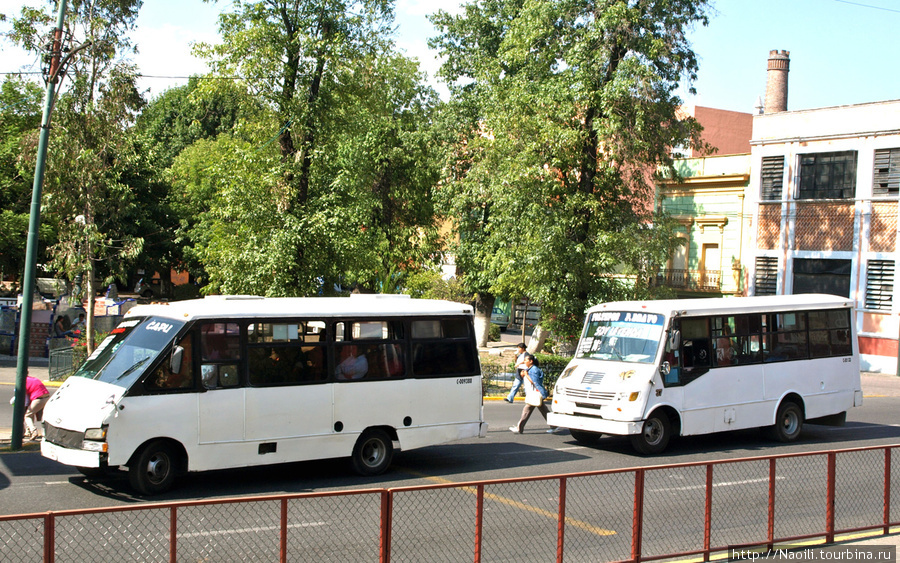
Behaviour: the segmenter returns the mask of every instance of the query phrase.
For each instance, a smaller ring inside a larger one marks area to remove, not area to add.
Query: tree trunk
[[[550,332],[544,329],[541,324],[537,324],[534,328],[531,336],[528,342],[527,351],[532,354],[540,353],[543,349],[544,344]]]
[[[490,329],[490,321],[495,300],[495,296],[490,294],[480,294],[476,296],[475,305],[475,316],[474,320],[477,344],[481,348],[486,347],[488,342]]]

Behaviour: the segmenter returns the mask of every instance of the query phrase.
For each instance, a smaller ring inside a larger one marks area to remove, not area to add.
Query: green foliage
[[[439,239],[433,218],[432,189],[439,176],[433,130],[429,126],[436,95],[424,85],[415,63],[393,52],[389,37],[393,3],[379,0],[335,2],[239,2],[220,18],[221,45],[199,45],[198,52],[207,57],[216,73],[246,77],[247,91],[252,90],[260,111],[229,140],[220,135],[214,143],[195,143],[175,158],[171,178],[181,200],[175,203],[182,223],[181,235],[191,246],[185,253],[185,261],[205,270],[212,292],[245,292],[269,295],[305,295],[330,292],[336,284],[397,293],[417,270],[436,261]],[[209,82],[201,84],[199,95],[208,95]]]
[[[444,279],[440,271],[434,270],[422,270],[408,278],[404,292],[416,298],[446,300],[469,304],[474,300],[474,296],[466,292],[457,278]]]
[[[678,121],[676,111],[681,102],[676,93],[683,80],[691,81],[696,74],[697,61],[684,36],[693,23],[706,23],[706,3],[689,0],[642,0],[629,2],[485,0],[468,6],[460,17],[440,12],[432,19],[442,34],[431,42],[447,58],[441,72],[453,85],[450,110],[456,112],[457,141],[447,153],[446,173],[440,195],[440,209],[455,220],[461,235],[455,250],[464,285],[473,292],[526,296],[542,303],[543,325],[559,334],[577,334],[584,311],[591,303],[648,294],[647,278],[664,259],[663,250],[672,246],[672,230],[655,226],[650,212],[654,190],[650,171],[671,166],[670,146],[698,145],[699,125],[692,119]],[[626,275],[637,276],[638,284],[625,280]]]
[[[136,70],[124,61],[132,50],[128,34],[133,29],[140,1],[95,0],[73,4],[67,14],[65,36],[70,42],[64,48],[72,52],[64,72],[68,83],[54,108],[54,131],[48,148],[43,205],[46,219],[56,227],[58,240],[48,251],[56,268],[71,280],[84,273],[89,281],[98,270],[104,284],[124,277],[126,265],[137,256],[143,246],[143,237],[128,231],[135,222],[135,192],[125,179],[139,159],[125,132],[145,102],[135,87]],[[46,28],[53,19],[49,12],[37,9],[24,9],[21,16],[14,21],[11,37],[28,50],[40,52],[44,45]]]
[[[34,152],[36,133],[40,124],[42,90],[37,84],[13,77],[7,77],[0,86],[0,211],[0,279],[8,275],[20,275],[24,270],[24,262],[33,180],[33,166],[29,169],[22,153]],[[53,237],[52,230],[42,229],[40,239],[44,247]]]

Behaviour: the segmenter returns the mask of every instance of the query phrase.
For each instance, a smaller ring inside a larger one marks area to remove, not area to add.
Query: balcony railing
[[[722,272],[718,270],[695,270],[668,269],[664,270],[660,270],[656,277],[655,285],[667,287],[674,289],[703,292],[716,292],[721,291]]]

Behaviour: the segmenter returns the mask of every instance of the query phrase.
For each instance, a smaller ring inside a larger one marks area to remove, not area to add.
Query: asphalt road
[[[183,476],[169,493],[155,497],[152,501],[207,499],[239,496],[422,485],[449,481],[458,482],[574,473],[600,470],[760,456],[900,443],[900,426],[896,414],[900,409],[900,397],[869,395],[862,407],[852,410],[844,427],[806,426],[800,440],[792,445],[769,442],[756,430],[730,432],[697,437],[674,438],[666,452],[660,456],[642,457],[633,451],[627,438],[605,436],[596,447],[582,447],[567,433],[556,435],[546,433],[547,427],[540,414],[533,415],[523,435],[513,434],[506,429],[516,422],[521,412],[521,404],[511,405],[501,401],[486,401],[485,417],[491,426],[487,437],[397,453],[391,471],[379,477],[361,477],[352,472],[347,459],[296,463],[237,470],[215,471]],[[123,472],[95,482],[84,479],[75,469],[43,458],[31,445],[27,451],[0,454],[0,514],[13,514],[119,505],[148,501],[133,494]],[[13,386],[0,384],[0,404],[8,408]]]

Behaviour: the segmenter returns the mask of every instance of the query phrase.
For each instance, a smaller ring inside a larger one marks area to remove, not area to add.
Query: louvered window
[[[893,260],[869,260],[866,275],[866,281],[867,285],[865,303],[866,309],[890,311],[892,307],[892,299],[894,279],[895,263]]]
[[[775,295],[777,290],[778,262],[778,257],[757,257],[755,265],[755,295]]]
[[[774,156],[772,157],[763,157],[762,161],[761,180],[761,200],[766,201],[774,201],[781,200],[782,196],[784,162],[785,156]]]
[[[875,196],[884,195],[897,195],[900,191],[900,148],[892,149],[879,149],[875,151],[873,192]]]

